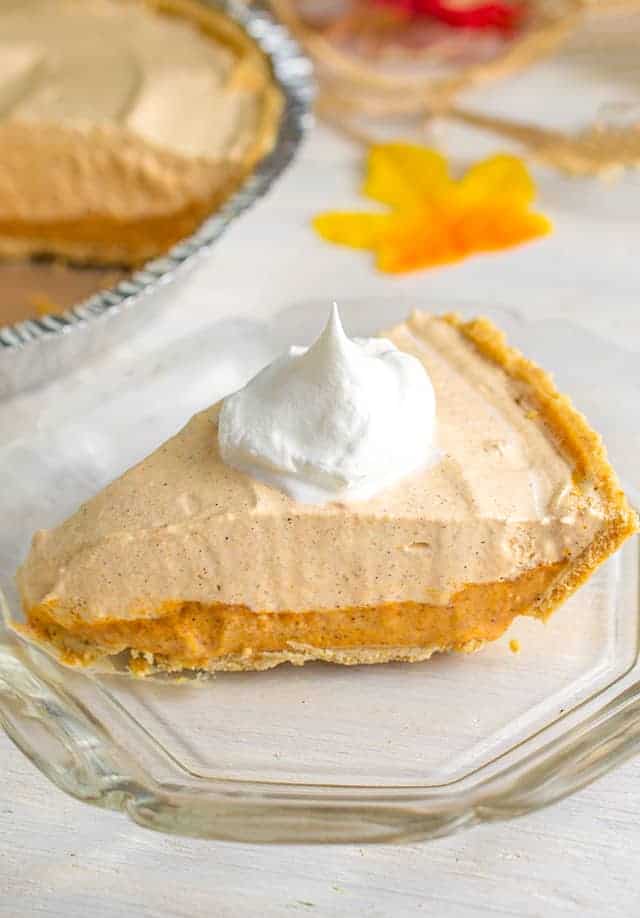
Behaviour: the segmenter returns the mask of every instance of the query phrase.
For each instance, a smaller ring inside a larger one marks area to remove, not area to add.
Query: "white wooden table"
[[[3,774],[0,792],[0,917],[49,916],[76,918],[135,915],[234,918],[241,915],[398,916],[509,916],[629,918],[640,914],[640,759],[631,762],[560,805],[509,824],[496,824],[444,840],[401,847],[262,847],[211,843],[161,836],[134,826],[119,814],[96,810],[67,798],[51,785],[0,735]],[[541,208],[555,219],[556,234],[540,242],[498,255],[476,258],[458,266],[396,278],[386,278],[373,271],[368,255],[326,246],[308,228],[309,217],[321,209],[362,203],[354,193],[361,152],[323,129],[317,129],[296,163],[272,194],[232,228],[210,259],[172,293],[173,303],[159,317],[155,334],[169,334],[175,324],[209,322],[221,308],[264,317],[294,302],[390,296],[424,307],[452,306],[457,302],[513,306],[530,316],[570,318],[627,348],[640,352],[640,175],[630,175],[612,187],[593,181],[569,181],[549,171],[537,170]],[[551,124],[580,120],[592,112],[595,102],[624,97],[629,88],[614,67],[608,77],[581,72],[578,88],[574,61],[545,64],[529,76],[485,94],[476,102],[486,110],[537,110]],[[496,141],[449,127],[438,135],[463,160],[500,148]],[[47,400],[46,390],[31,399]]]

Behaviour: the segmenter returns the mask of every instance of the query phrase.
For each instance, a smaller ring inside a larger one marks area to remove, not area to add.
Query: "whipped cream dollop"
[[[323,333],[310,348],[294,346],[261,371],[242,388],[224,399],[219,418],[218,436],[221,458],[226,464],[279,489],[299,502],[319,504],[331,501],[366,500],[418,469],[424,468],[436,455],[435,442],[436,410],[434,390],[423,364],[415,357],[399,350],[386,338],[349,339],[344,331],[335,304]]]

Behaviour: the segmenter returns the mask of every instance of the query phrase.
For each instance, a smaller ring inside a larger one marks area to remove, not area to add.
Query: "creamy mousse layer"
[[[139,261],[161,250],[189,232],[226,196],[271,144],[280,100],[262,55],[240,29],[220,14],[188,0],[6,0],[0,7],[0,251],[12,255],[46,252],[95,261]],[[135,234],[126,226],[136,221]],[[161,219],[175,221],[165,227]]]
[[[26,610],[45,604],[61,624],[155,617],[171,611],[171,603],[231,604],[262,612],[342,609],[408,602],[444,604],[465,585],[513,580],[531,569],[578,557],[605,525],[603,502],[584,468],[575,469],[531,400],[532,389],[489,361],[451,321],[417,313],[406,322],[383,334],[400,348],[417,356],[425,365],[436,392],[439,461],[368,501],[306,505],[222,463],[217,444],[218,405],[196,415],[179,434],[88,502],[57,529],[39,532],[17,578]]]
[[[75,126],[118,125],[159,148],[188,157],[242,157],[247,141],[246,129],[256,125],[257,111],[256,89],[262,88],[254,73],[237,71],[233,47],[222,45],[197,28],[196,23],[161,13],[164,5],[135,0],[5,0],[0,7],[0,122],[19,120],[44,128],[48,124]]]

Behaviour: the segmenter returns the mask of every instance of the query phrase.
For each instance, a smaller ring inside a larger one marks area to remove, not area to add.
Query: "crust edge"
[[[639,530],[638,515],[629,504],[610,462],[602,438],[590,425],[587,419],[575,406],[570,398],[557,390],[552,376],[514,347],[508,344],[506,335],[486,317],[465,321],[456,313],[441,315],[442,320],[454,327],[487,359],[504,370],[511,378],[525,384],[542,418],[556,439],[561,449],[575,462],[578,482],[588,477],[605,500],[608,513],[607,521],[596,537],[575,561],[560,576],[549,592],[543,597],[534,614],[545,620],[588,579],[591,574],[622,545],[624,541]]]

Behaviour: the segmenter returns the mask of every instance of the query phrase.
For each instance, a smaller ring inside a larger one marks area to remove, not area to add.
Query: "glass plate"
[[[278,668],[269,672],[220,674],[206,682],[146,681],[67,670],[5,630],[0,633],[0,720],[15,743],[61,789],[86,802],[121,810],[140,824],[167,832],[246,842],[353,842],[419,839],[443,835],[474,823],[509,818],[542,807],[580,788],[632,754],[640,743],[640,707],[638,539],[632,539],[546,624],[519,618],[503,638],[475,655],[438,656],[423,664],[344,668],[323,664]],[[308,343],[326,318],[326,304],[308,303],[280,314],[267,324],[240,318],[227,319],[110,369],[89,368],[56,399],[50,390],[37,422],[10,404],[0,410],[0,475],[1,481],[0,584],[6,611],[18,615],[13,575],[35,529],[59,522],[81,502],[172,433],[195,411],[237,386],[290,342]],[[557,381],[605,436],[613,460],[633,501],[638,501],[638,475],[640,367],[637,358],[564,321],[530,322],[507,310],[485,310],[527,354],[555,372]],[[366,300],[342,311],[351,334],[367,334],[403,318],[413,303]],[[508,647],[514,637],[523,649],[516,655]],[[437,312],[457,304],[436,304]]]

